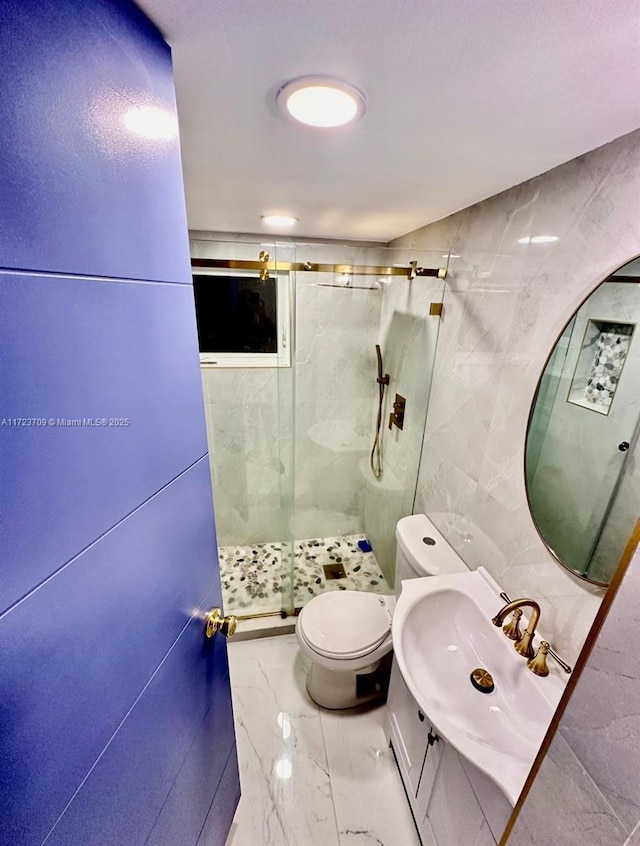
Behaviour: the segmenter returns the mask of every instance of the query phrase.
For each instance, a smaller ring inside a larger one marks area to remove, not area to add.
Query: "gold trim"
[[[612,580],[603,599],[576,663],[575,667],[551,721],[529,774],[498,845],[506,846],[511,833],[561,721],[563,715],[582,674],[608,614],[635,552],[640,543],[640,519],[638,519],[633,532],[628,541]]]
[[[269,268],[268,270],[270,256],[268,252],[262,250],[259,254],[259,260],[261,267],[259,271],[259,275],[260,281],[264,282],[269,280]]]
[[[276,611],[274,612],[264,612],[252,614],[242,615],[236,615],[239,622],[254,619],[272,617],[282,617],[281,611]]]
[[[426,268],[415,266],[418,262],[412,262],[410,266],[400,267],[315,263],[309,262],[292,262],[270,261],[267,253],[267,260],[258,261],[254,260],[214,259],[192,258],[191,263],[192,269],[204,268],[242,270],[254,270],[262,272],[289,272],[293,271],[349,274],[356,275],[366,275],[413,278],[413,276],[424,277],[446,278],[446,268]]]
[[[443,302],[430,302],[429,315],[432,316],[442,316],[443,312]]]

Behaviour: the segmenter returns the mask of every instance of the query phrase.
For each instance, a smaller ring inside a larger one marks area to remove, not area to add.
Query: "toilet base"
[[[373,664],[356,671],[350,670],[333,670],[313,662],[307,676],[306,686],[309,696],[317,705],[330,710],[338,710],[350,708],[386,697],[389,681],[391,662],[391,653]]]

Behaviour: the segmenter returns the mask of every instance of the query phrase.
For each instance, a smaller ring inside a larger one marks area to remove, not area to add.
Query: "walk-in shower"
[[[355,589],[389,593],[393,590],[395,521],[412,510],[440,317],[429,314],[431,303],[442,303],[447,252],[418,253],[364,245],[232,241],[204,233],[193,233],[192,248],[207,423],[225,610],[241,616],[292,614],[314,595],[325,590]],[[395,393],[408,398],[403,432],[385,427]],[[225,328],[212,332],[225,337],[222,346],[205,327],[214,323]],[[376,446],[377,472],[372,471],[369,457],[378,430]],[[384,355],[386,374],[378,372],[376,346]]]

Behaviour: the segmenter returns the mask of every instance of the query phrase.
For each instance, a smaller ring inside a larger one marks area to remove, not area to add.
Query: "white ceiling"
[[[173,48],[189,221],[191,229],[259,233],[264,212],[290,212],[300,219],[294,234],[315,237],[387,240],[477,202],[626,133],[640,125],[640,5],[637,0],[140,0],[140,5],[158,25]],[[328,74],[343,78],[365,91],[368,112],[356,126],[324,131],[293,125],[280,117],[273,106],[276,90],[288,79],[306,74]]]

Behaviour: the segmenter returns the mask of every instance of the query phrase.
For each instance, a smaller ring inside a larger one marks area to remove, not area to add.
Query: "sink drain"
[[[496,688],[491,674],[483,668],[475,668],[470,675],[470,681],[475,689],[482,693],[490,693]]]

